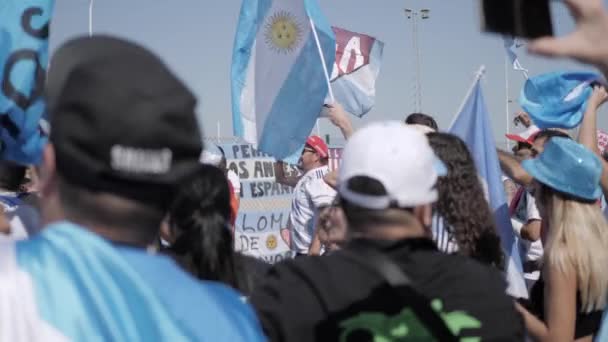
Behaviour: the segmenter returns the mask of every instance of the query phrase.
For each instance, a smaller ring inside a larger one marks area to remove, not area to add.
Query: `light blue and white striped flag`
[[[59,222],[45,227],[41,233],[28,240],[16,242],[0,237],[0,341],[43,341],[47,342],[70,341],[257,341],[265,340],[252,309],[242,302],[237,293],[219,284],[198,282],[185,273],[172,261],[161,255],[153,255],[142,249],[114,244],[80,226],[67,222]]]
[[[328,22],[321,12],[317,0],[243,0],[234,46],[231,75],[233,124],[234,134],[253,144],[257,144],[258,150],[265,152],[279,159],[283,159],[300,149],[311,132],[320,113],[328,91],[328,87],[319,51],[313,32],[313,23],[319,38],[320,45],[327,69],[331,72],[335,59],[335,36]]]
[[[501,179],[501,173],[490,118],[484,99],[481,86],[482,70],[478,76],[470,93],[465,100],[463,107],[457,115],[454,122],[448,131],[464,140],[474,158],[479,177],[484,181],[489,193],[489,203],[495,217],[495,221],[505,256],[506,277],[508,282],[507,292],[512,296],[519,298],[529,298],[523,275],[523,269],[518,247],[518,242],[511,225],[506,197]]]

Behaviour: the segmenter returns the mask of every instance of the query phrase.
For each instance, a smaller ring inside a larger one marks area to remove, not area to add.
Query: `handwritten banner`
[[[221,146],[227,156],[227,167],[240,176],[241,186],[241,199],[239,212],[235,225],[235,250],[255,257],[272,264],[293,257],[289,247],[289,233],[287,228],[293,195],[293,188],[276,182],[275,168],[276,160],[269,156],[256,150],[252,145],[244,144],[222,144]],[[331,169],[336,169],[340,163],[342,148],[329,148],[329,165]],[[299,175],[299,169],[294,165],[286,165],[285,174],[290,177]]]

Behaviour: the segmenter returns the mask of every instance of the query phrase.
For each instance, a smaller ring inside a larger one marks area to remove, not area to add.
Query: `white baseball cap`
[[[380,210],[392,207],[408,208],[435,202],[439,196],[435,187],[438,177],[447,175],[447,170],[444,164],[437,158],[430,145],[426,136],[421,132],[398,121],[387,121],[371,124],[357,131],[347,142],[342,154],[343,158],[339,172],[339,193],[341,197],[351,203],[364,208],[375,210]],[[364,194],[351,190],[348,186],[348,180],[358,176],[364,176],[378,181],[384,186],[387,195],[376,195]]]

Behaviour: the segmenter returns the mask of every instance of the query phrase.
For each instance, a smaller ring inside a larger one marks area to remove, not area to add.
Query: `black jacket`
[[[382,337],[387,341],[427,341],[432,339],[429,328],[424,326],[409,307],[393,292],[400,290],[391,288],[380,275],[362,264],[339,251],[329,256],[300,258],[275,265],[250,298],[257,311],[268,337],[274,341],[369,341]],[[478,337],[485,341],[522,341],[524,334],[523,321],[515,309],[513,301],[505,293],[506,284],[499,272],[463,256],[443,254],[436,249],[432,241],[424,239],[409,239],[397,242],[375,241],[356,241],[369,245],[391,257],[413,281],[415,289],[431,301],[451,330],[460,337]],[[345,247],[356,254],[356,244]]]

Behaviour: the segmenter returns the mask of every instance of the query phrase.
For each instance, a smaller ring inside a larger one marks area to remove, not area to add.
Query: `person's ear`
[[[39,190],[42,197],[45,197],[51,194],[57,190],[57,183],[58,179],[57,175],[55,153],[54,148],[52,144],[47,144],[43,150],[42,161],[39,171],[38,178],[39,176]]]
[[[169,219],[167,214],[163,220],[162,220],[159,233],[160,233],[160,235],[161,239],[170,244],[170,245],[174,243],[176,239],[175,233],[171,228],[169,224]]]
[[[416,218],[422,226],[426,234],[430,236],[431,232],[430,228],[432,224],[432,204],[427,204],[415,207],[413,213]]]

